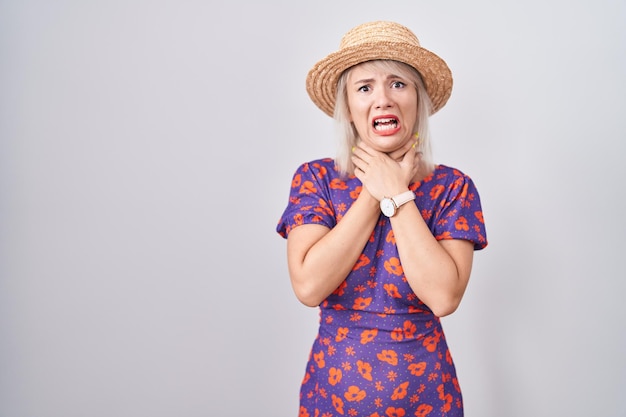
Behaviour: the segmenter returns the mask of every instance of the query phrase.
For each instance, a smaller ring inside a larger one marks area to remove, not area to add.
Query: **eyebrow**
[[[370,83],[376,80],[373,78],[369,78],[367,79],[363,79],[355,81],[353,84],[357,84]],[[388,80],[397,79],[404,80],[404,78],[398,75],[392,74],[391,74],[385,79]]]

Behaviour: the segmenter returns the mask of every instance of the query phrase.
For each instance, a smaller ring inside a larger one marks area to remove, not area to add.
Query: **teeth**
[[[394,124],[382,125],[376,125],[375,128],[376,130],[383,131],[397,128],[395,122]]]
[[[397,119],[393,118],[382,118],[374,121],[374,128],[377,130],[386,130],[393,129],[397,127]]]

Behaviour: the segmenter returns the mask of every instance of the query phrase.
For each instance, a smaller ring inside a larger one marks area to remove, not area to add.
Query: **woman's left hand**
[[[352,161],[355,166],[355,176],[359,179],[370,194],[379,201],[386,197],[391,197],[408,190],[409,185],[418,172],[421,160],[420,155],[415,150],[411,141],[401,148],[389,154],[375,150],[364,142],[360,142],[358,146],[353,150]]]

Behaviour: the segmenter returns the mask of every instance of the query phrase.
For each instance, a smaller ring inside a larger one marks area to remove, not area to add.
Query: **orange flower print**
[[[461,391],[460,386],[457,378],[453,378],[452,381],[455,389],[459,394]]]
[[[417,417],[426,417],[433,409],[432,405],[426,404],[420,404],[417,408],[415,415]]]
[[[408,393],[407,388],[408,390],[409,382],[407,381],[398,386],[394,391],[391,397],[392,400],[398,400],[402,399],[406,397]]]
[[[293,178],[291,185],[292,188],[296,188],[300,186],[302,177],[301,174],[297,173]]]
[[[337,334],[335,338],[336,343],[337,342],[340,342],[346,338],[348,334],[349,330],[349,328],[345,327],[339,327],[337,330]]]
[[[437,390],[439,393],[439,399],[443,400],[444,402],[443,406],[442,406],[441,410],[446,413],[451,410],[451,406],[453,399],[450,393],[445,393],[443,384],[442,384],[438,386]]]
[[[397,353],[393,350],[382,350],[381,352],[377,354],[377,358],[381,361],[382,361],[394,366],[398,364],[398,358]]]
[[[333,394],[331,398],[332,400],[332,404],[335,409],[339,414],[344,415],[344,411],[343,406],[344,408],[344,403],[342,399],[334,394]]]
[[[394,284],[388,283],[383,285],[383,287],[389,296],[393,298],[402,298],[402,297],[398,290],[397,286]]]
[[[361,390],[358,386],[350,386],[346,392],[345,391],[344,396],[348,402],[359,402],[363,400],[366,396],[366,392],[365,390]]]
[[[330,385],[334,386],[341,381],[343,375],[342,370],[334,367],[329,368],[329,374],[328,381]]]
[[[481,211],[478,211],[474,212],[475,217],[477,218],[479,222],[484,224],[483,212]]]
[[[325,366],[324,353],[325,352],[321,351],[318,353],[313,354],[314,360],[319,368],[324,368]]]
[[[397,276],[399,276],[403,274],[403,269],[400,263],[400,262],[399,258],[395,257],[390,257],[389,260],[385,261],[384,263],[384,267],[386,271],[393,274]]]
[[[406,411],[402,408],[388,407],[385,412],[386,417],[404,417],[406,413]]]
[[[355,299],[355,301],[353,307],[354,310],[363,310],[369,306],[372,300],[372,297],[362,298],[363,297],[359,297]]]
[[[409,339],[413,338],[417,329],[416,325],[412,322],[408,320],[406,320],[403,325],[404,334],[405,338]]]
[[[299,417],[310,417],[310,415],[307,410],[304,406],[300,406],[299,415]]]
[[[425,337],[422,343],[428,352],[433,352],[437,349],[437,345],[439,342],[441,337],[441,333],[440,333],[436,330],[435,330],[433,335]]]
[[[378,333],[378,329],[373,329],[369,330],[364,330],[361,334],[361,341],[360,339],[361,344],[366,344],[373,341],[375,337],[376,337]]]
[[[467,197],[469,188],[469,183],[465,183],[459,196],[461,199],[465,199]]]
[[[302,185],[299,191],[300,193],[305,194],[310,194],[318,192],[313,183],[314,182],[309,181],[305,181]]]
[[[319,200],[318,198],[318,203],[319,207],[314,208],[314,211],[327,214],[331,216],[334,216],[334,211],[332,207],[328,205],[328,204],[324,199],[320,198]]]
[[[336,352],[336,347],[332,345],[328,346],[328,354],[329,356],[333,356]]]
[[[356,286],[355,285],[354,290],[355,292],[359,292],[360,293],[365,291],[366,289],[364,285],[360,284]]]
[[[356,186],[354,190],[350,192],[350,195],[351,199],[356,200],[360,194],[362,190],[362,186]]]
[[[322,165],[319,163],[314,163],[313,166],[318,171],[316,175],[317,178],[322,179],[326,176],[328,171],[327,171],[326,167]]]
[[[355,271],[369,264],[370,263],[370,259],[364,254],[360,254],[359,258],[355,264],[352,269],[352,271]]]
[[[445,189],[445,188],[443,185],[439,184],[435,185],[434,185],[430,192],[431,201],[432,200],[434,200],[438,198]]]
[[[446,362],[451,365],[453,364],[452,357],[450,352],[448,348],[446,351],[445,358]]]
[[[372,371],[372,367],[369,363],[358,360],[357,363],[357,369],[360,375],[365,379],[369,381],[372,381],[372,377],[371,373]]]
[[[409,365],[408,368],[411,374],[415,376],[422,376],[424,373],[426,369],[427,363],[425,362],[417,362],[419,363],[414,363]]]
[[[469,230],[469,226],[467,222],[467,220],[464,216],[460,216],[455,222],[455,228],[458,230],[468,231]]]
[[[401,328],[395,328],[391,331],[390,335],[393,340],[398,341],[402,341],[404,336],[403,335],[403,329]]]
[[[395,236],[393,232],[393,230],[389,230],[389,231],[386,237],[386,242],[394,244],[396,243]]]
[[[350,322],[351,321],[355,322],[360,320],[363,317],[360,314],[355,312],[356,313],[351,314],[350,318]]]
[[[388,307],[386,306],[384,307],[384,311],[383,313],[379,313],[378,316],[383,317],[383,318],[387,316],[385,315],[391,314],[395,314],[396,310],[392,307]]]
[[[306,372],[302,382],[302,385],[306,384],[309,380],[311,375],[310,374],[309,372]]]
[[[348,188],[347,184],[343,181],[337,178],[334,179],[330,181],[330,188],[333,189],[341,190],[345,190]]]
[[[438,240],[447,240],[452,239],[452,236],[450,232],[448,231],[444,231],[444,232],[434,237]]]
[[[334,290],[332,294],[334,295],[343,296],[344,294],[344,292],[348,285],[346,281],[344,280],[339,286],[338,288]]]
[[[375,412],[368,417],[382,417],[376,412]]]

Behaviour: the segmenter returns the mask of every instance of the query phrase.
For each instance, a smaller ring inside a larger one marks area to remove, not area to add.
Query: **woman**
[[[316,160],[300,166],[293,177],[289,202],[276,229],[286,239],[289,273],[296,297],[307,306],[320,306],[320,328],[310,355],[300,393],[300,416],[463,416],[463,407],[460,387],[439,319],[457,310],[470,276],[474,250],[483,249],[487,244],[479,196],[471,179],[457,169],[431,163],[427,118],[445,104],[452,90],[452,74],[442,59],[420,46],[413,32],[394,22],[372,22],[355,27],[344,36],[339,50],[317,63],[307,76],[307,90],[314,103],[328,115],[334,115],[341,138],[337,158]]]

